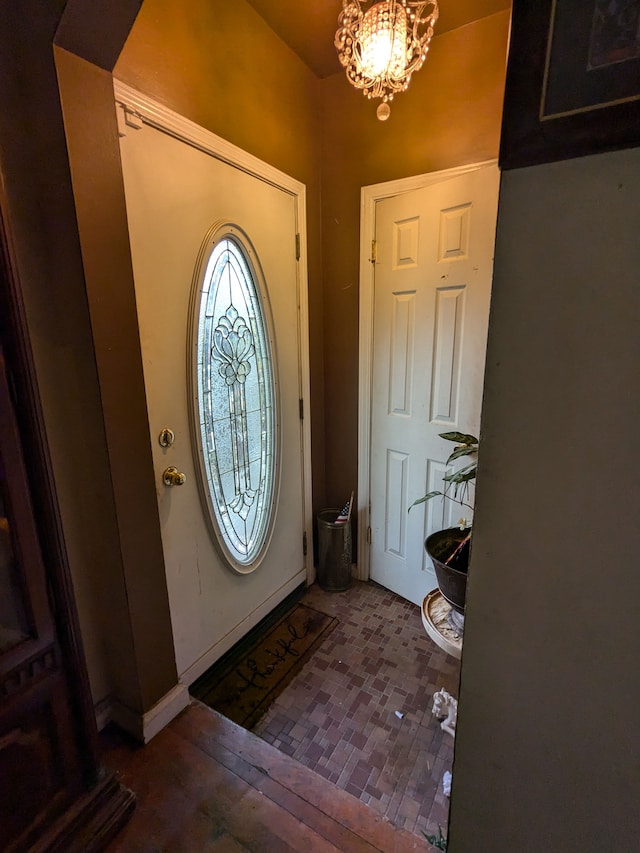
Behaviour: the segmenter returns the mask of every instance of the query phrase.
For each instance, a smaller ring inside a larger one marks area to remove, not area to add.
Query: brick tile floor
[[[345,593],[325,592],[315,584],[306,591],[302,601],[339,619],[339,623],[253,729],[258,736],[366,803],[396,825],[422,837],[422,831],[436,834],[440,825],[445,832],[448,818],[448,799],[442,794],[442,774],[452,766],[453,739],[441,729],[431,710],[433,693],[443,687],[454,696],[458,695],[459,662],[438,648],[425,633],[417,607],[374,583],[355,582]]]

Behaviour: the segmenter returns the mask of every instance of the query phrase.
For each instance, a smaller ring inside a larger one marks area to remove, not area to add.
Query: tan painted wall
[[[16,24],[3,29],[3,55],[30,72],[6,77],[2,93],[2,162],[22,273],[68,548],[95,701],[113,693],[129,708],[146,711],[172,684],[176,668],[168,653],[159,658],[152,650],[170,641],[167,606],[151,478],[142,475],[150,453],[142,409],[129,399],[140,377],[131,301],[125,292],[132,270],[122,243],[122,187],[118,168],[114,118],[108,96],[109,72],[58,48],[54,65],[51,43],[65,2],[34,5],[29,28]],[[375,119],[373,106],[347,84],[342,74],[319,82],[244,1],[198,0],[186,6],[167,0],[146,0],[115,70],[116,76],[307,184],[314,508],[342,498],[356,481],[358,212],[360,185],[496,156],[507,19],[506,13],[435,39],[429,61],[384,126]],[[69,45],[101,65],[108,64],[83,0],[74,0],[64,33]],[[136,366],[134,385],[122,386],[122,361]],[[111,34],[107,54],[117,53],[117,34]],[[65,129],[57,85],[62,91]],[[142,511],[145,524],[134,522]]]
[[[637,849],[638,768],[635,741],[640,682],[636,674],[640,645],[637,623],[638,485],[638,319],[640,152],[635,150],[511,172],[503,179],[485,395],[474,551],[470,582],[452,803],[451,851],[622,850]],[[2,58],[22,74],[0,76],[0,159],[28,309],[69,554],[84,614],[83,635],[92,655],[103,655],[104,630],[130,630],[112,621],[126,599],[123,577],[103,585],[92,581],[111,572],[118,535],[84,283],[51,46],[60,4],[34,2],[7,8],[1,31]],[[330,496],[336,498],[355,481],[355,435],[358,193],[360,185],[496,155],[505,15],[435,39],[430,63],[451,73],[439,77],[442,89],[435,93],[424,68],[411,89],[422,92],[422,116],[412,110],[404,134],[396,120],[409,108],[411,91],[396,103],[390,123],[380,127],[366,102],[336,77],[322,83],[321,101],[325,125],[324,187],[327,400]],[[296,129],[288,122],[295,99],[291,93],[282,100],[254,95],[255,115],[277,111],[264,119],[271,132],[251,138],[249,120],[219,112],[211,130],[230,128],[230,139],[313,185],[314,171],[311,151],[294,152],[300,133],[311,146],[314,123],[307,111],[295,115]],[[187,45],[182,18],[156,42],[158,6],[144,5],[148,18],[136,48],[146,89],[199,120],[207,98],[189,85],[169,47],[173,41]],[[319,225],[315,223],[315,391],[322,338]],[[265,42],[254,49],[290,62],[240,0],[232,4]],[[108,677],[136,678],[112,652],[119,675],[97,672],[94,689],[108,688]],[[483,31],[493,49],[481,58],[479,32]],[[463,115],[475,115],[476,123],[464,129]],[[137,83],[128,54],[128,82]],[[457,74],[466,65],[472,74],[465,80]],[[231,72],[218,71],[220,85]],[[444,52],[445,42],[462,48]]]
[[[98,382],[59,97],[52,42],[64,3],[42,3],[35,1],[5,7],[0,35],[0,56],[15,73],[0,74],[0,161],[36,371],[68,559],[74,585],[93,694],[99,700],[115,689],[131,708],[140,708],[142,699],[128,613]],[[119,663],[111,668],[108,658]]]
[[[383,124],[375,117],[376,106],[347,83],[344,73],[322,80],[323,128],[323,263],[326,477],[328,505],[341,504],[357,482],[358,323],[359,235],[360,188],[366,185],[490,159],[497,158],[504,83],[509,16],[507,11],[434,38],[425,66],[413,77],[409,90],[393,100],[390,119]]]
[[[413,79],[410,90],[394,102],[391,119],[383,125],[375,118],[375,106],[351,87],[342,72],[319,82],[243,0],[232,3],[198,1],[185,9],[168,0],[146,0],[115,70],[115,75],[193,120],[306,183],[308,191],[314,505],[342,502],[357,482],[358,308],[359,196],[360,186],[497,157],[509,16],[507,11],[435,38],[426,65]],[[322,197],[322,241],[319,217]]]
[[[640,579],[637,568],[640,545],[640,449],[633,432],[640,421],[639,370],[640,270],[640,148],[508,172],[502,178],[474,526],[474,543],[469,580],[451,811],[451,853],[485,850],[506,853],[536,851],[630,851],[638,848],[640,775],[636,740],[640,702],[638,606]]]
[[[316,509],[324,502],[324,451],[323,307],[320,232],[320,154],[319,95],[317,79],[244,0],[196,0],[187,4],[166,0],[146,0],[115,68],[114,76],[170,107],[175,111],[303,182],[307,188],[312,438],[314,502]]]
[[[413,80],[411,91],[394,103],[392,119],[384,125],[376,120],[374,107],[348,85],[342,73],[319,82],[243,0],[230,4],[217,0],[200,0],[185,7],[170,0],[145,0],[114,70],[114,75],[215,133],[299,179],[307,185],[314,508],[339,500],[355,485],[357,470],[357,357],[359,194],[361,185],[494,157],[497,152],[508,17],[505,12],[435,39],[428,64]],[[81,99],[68,90],[69,131],[79,133],[76,172],[81,166],[83,149],[82,110],[74,107]],[[101,660],[97,650],[89,655],[89,671],[97,674],[110,665],[111,653]],[[110,310],[105,304],[101,319],[98,281],[93,286],[97,328],[102,329]],[[110,388],[115,362],[103,347],[103,382]],[[88,598],[80,612],[90,637],[96,608]],[[91,207],[85,203],[87,227],[91,233]],[[104,165],[96,171],[113,169],[107,151]],[[416,103],[423,105],[422,113],[416,115]],[[89,172],[83,171],[87,193]],[[114,409],[114,427],[119,419]]]
[[[119,688],[118,637],[98,603],[93,613],[81,607],[82,626],[91,625],[94,617],[102,621],[102,635],[114,697],[132,711],[147,710],[176,685],[177,678],[148,423],[123,186],[120,162],[111,73],[59,47],[55,51],[77,224],[99,386],[110,483],[118,538],[109,548],[111,572],[92,576],[100,589],[108,588],[117,579],[116,566],[122,572],[126,593],[126,614],[133,641],[133,652],[125,651],[126,660],[133,654],[141,700],[133,706]],[[90,656],[90,671],[94,671],[100,663]]]
[[[176,675],[146,414],[110,72],[59,47],[53,53],[52,44],[65,3],[56,4],[34,4],[28,28],[21,25],[24,9],[10,11],[2,36],[3,53],[22,74],[5,75],[0,90],[3,170],[21,270],[64,527],[94,702],[111,697],[135,713],[149,710],[175,683]],[[189,5],[148,1],[118,71],[120,77],[306,183],[309,202],[310,309],[316,321],[311,337],[314,408],[314,485],[321,496],[324,477],[320,249],[319,135],[316,128],[315,78],[244,3],[203,3]],[[118,39],[95,31],[91,4],[73,0],[57,39],[104,65]],[[223,62],[240,31],[246,49],[244,67]],[[122,4],[109,7],[123,30]]]

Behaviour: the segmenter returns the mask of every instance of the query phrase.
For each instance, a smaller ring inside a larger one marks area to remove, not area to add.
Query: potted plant
[[[434,565],[438,586],[443,597],[458,613],[464,614],[467,575],[471,540],[471,522],[462,517],[458,526],[437,531],[428,536],[425,542],[425,548]],[[476,478],[477,468],[478,439],[472,435],[454,431],[439,434],[441,438],[455,443],[455,447],[447,459],[447,465],[459,459],[473,460],[462,467],[444,476],[444,491],[436,490],[430,492],[415,501],[410,508],[437,497],[457,503],[463,508],[474,509],[468,501],[470,483]]]

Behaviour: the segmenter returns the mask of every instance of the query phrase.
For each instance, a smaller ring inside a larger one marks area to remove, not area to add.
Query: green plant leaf
[[[443,492],[439,491],[431,491],[422,497],[413,502],[408,508],[408,512],[415,506],[425,502],[436,496],[445,496]]]
[[[429,843],[437,849],[439,850],[446,851],[447,849],[447,837],[443,835],[441,827],[439,825],[439,836],[433,835],[428,835],[423,829],[423,834]]]
[[[469,446],[465,445],[456,448],[450,455],[447,460],[447,464],[456,459],[464,456],[468,456],[477,453],[477,447]]]
[[[450,474],[444,475],[443,480],[449,483],[459,484],[467,482],[475,478],[477,471],[477,464],[473,464]]]
[[[455,431],[438,434],[439,436],[446,440],[455,442],[466,446],[479,444],[479,439],[470,434],[466,434]]]

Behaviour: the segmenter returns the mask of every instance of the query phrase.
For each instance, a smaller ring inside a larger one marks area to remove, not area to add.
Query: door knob
[[[172,466],[168,466],[163,473],[163,481],[166,486],[180,486],[184,484],[186,480],[186,475],[178,471],[176,467]]]

